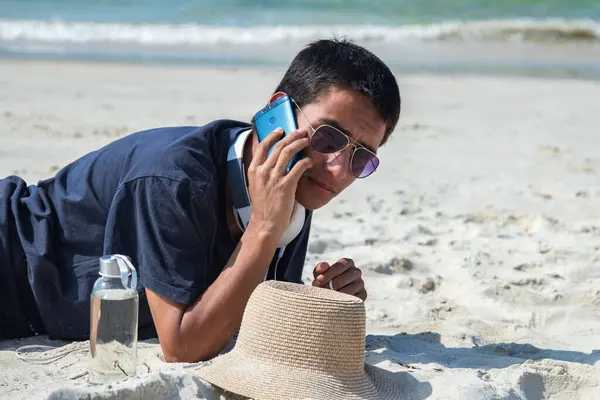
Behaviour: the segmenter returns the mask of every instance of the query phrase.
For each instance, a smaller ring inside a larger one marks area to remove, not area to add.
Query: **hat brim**
[[[392,379],[393,373],[365,363],[364,373],[359,377],[344,377],[334,376],[323,371],[302,369],[256,361],[248,358],[234,349],[201,365],[185,369],[191,373],[211,384],[232,393],[254,399],[266,400],[293,399],[304,399],[325,400],[338,399],[359,400],[392,399],[396,400],[404,398],[401,385]]]

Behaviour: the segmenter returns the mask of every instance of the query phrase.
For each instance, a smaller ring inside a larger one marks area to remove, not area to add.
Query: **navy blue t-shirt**
[[[225,209],[226,165],[227,151],[237,133],[250,128],[247,123],[228,120],[220,120],[201,127],[174,127],[154,129],[131,134],[83,157],[63,168],[52,178],[28,187],[21,185],[21,193],[11,193],[11,199],[17,237],[27,259],[28,279],[46,332],[53,337],[64,339],[87,339],[89,334],[89,298],[93,284],[98,277],[98,258],[104,254],[120,253],[130,256],[139,273],[140,311],[139,318],[140,338],[156,334],[143,288],[146,288],[176,302],[191,305],[217,278],[237,245],[229,233]],[[277,277],[300,284],[305,259],[312,213],[307,211],[307,218],[301,234],[289,245],[277,266]],[[270,266],[269,278],[273,277],[274,261]]]

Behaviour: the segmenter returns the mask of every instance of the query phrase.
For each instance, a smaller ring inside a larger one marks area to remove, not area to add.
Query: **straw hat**
[[[232,350],[190,370],[194,374],[206,381],[231,393],[255,399],[402,399],[401,386],[390,379],[392,373],[365,363],[365,304],[358,298],[331,290],[293,283],[276,281],[268,281],[260,284],[252,294],[245,309],[237,341]]]

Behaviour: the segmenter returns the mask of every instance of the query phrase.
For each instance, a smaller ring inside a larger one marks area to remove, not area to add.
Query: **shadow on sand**
[[[410,370],[413,364],[433,364],[431,371],[441,371],[446,368],[474,369],[476,374],[483,379],[487,379],[489,370],[506,368],[511,366],[523,364],[529,360],[537,361],[546,360],[575,363],[592,366],[600,359],[600,350],[595,350],[590,353],[539,348],[530,344],[508,343],[489,344],[463,348],[447,347],[441,343],[441,337],[438,333],[425,332],[417,334],[377,335],[366,335],[366,361],[370,364],[378,364],[384,361],[390,361],[405,366]],[[562,390],[565,382],[559,379],[548,381],[534,370],[523,373],[518,380],[517,385],[505,399],[543,400],[547,398],[548,393]],[[405,387],[415,387],[408,395],[411,399],[426,399],[431,393],[432,389],[428,382],[420,382],[407,372]],[[422,368],[416,367],[416,371]]]
[[[450,368],[469,368],[487,370],[494,368],[503,368],[530,360],[539,360],[546,359],[591,365],[595,364],[600,358],[600,350],[595,350],[590,353],[563,350],[541,349],[530,344],[508,343],[499,343],[463,348],[446,347],[442,344],[440,334],[431,332],[425,332],[417,334],[408,334],[404,333],[391,336],[383,335],[368,335],[366,341],[367,359],[369,363],[375,364],[385,360],[389,360],[403,364],[420,363],[424,364],[435,363]]]

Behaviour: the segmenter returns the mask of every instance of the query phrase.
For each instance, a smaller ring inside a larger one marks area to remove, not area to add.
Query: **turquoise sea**
[[[44,59],[64,59],[166,63],[195,63],[242,66],[286,65],[297,50],[310,41],[325,37],[348,37],[372,49],[396,70],[416,72],[489,72],[565,76],[600,79],[600,0],[366,0],[195,0],[105,0],[94,2],[79,0],[0,0],[0,57]]]

